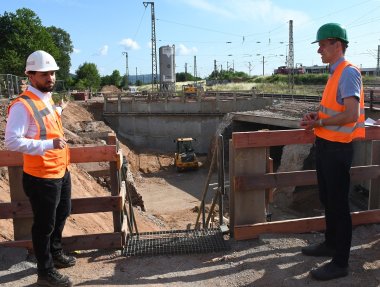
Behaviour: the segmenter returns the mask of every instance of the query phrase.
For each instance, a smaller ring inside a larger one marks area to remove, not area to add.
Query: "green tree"
[[[233,81],[245,81],[249,79],[249,77],[245,72],[229,70],[225,70],[221,71],[214,71],[210,74],[208,78],[211,79],[215,79]]]
[[[101,79],[101,85],[102,87],[108,85],[112,84],[111,83],[111,76],[109,75],[105,75],[107,76],[102,76]]]
[[[109,85],[113,85],[119,88],[121,87],[122,79],[122,78],[119,71],[118,70],[114,70],[112,74],[101,77],[101,86]]]
[[[176,73],[176,81],[179,82],[189,81],[193,81],[195,80],[193,76],[194,75],[192,75],[188,73],[182,72],[180,73]]]
[[[54,41],[53,37],[41,23],[40,18],[31,10],[26,8],[22,8],[13,13],[5,12],[0,18],[0,73],[12,74],[20,76],[24,75],[25,67],[25,63],[28,55],[37,50],[44,50],[49,53],[55,58],[59,58],[60,52]]]
[[[110,76],[110,81],[111,85],[114,85],[118,87],[121,87],[121,84],[122,78],[119,71],[118,70],[114,70],[112,74]]]
[[[101,78],[96,65],[93,63],[89,63],[85,62],[84,64],[79,66],[76,72],[76,80],[77,78],[76,88],[80,89],[85,89],[96,90],[100,88]],[[79,88],[78,85],[80,83],[81,87]]]
[[[60,28],[54,27],[56,26],[52,26],[46,28],[49,33],[52,37],[57,48],[60,54],[55,58],[60,68],[57,74],[58,78],[64,80],[68,80],[71,64],[70,54],[73,52],[73,47],[72,42],[70,36],[67,32]]]

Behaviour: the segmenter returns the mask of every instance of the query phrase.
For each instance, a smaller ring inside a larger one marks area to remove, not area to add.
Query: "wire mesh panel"
[[[128,235],[126,245],[124,252],[126,256],[147,255],[181,254],[200,253],[214,252],[228,250],[229,246],[223,237],[223,235],[220,229],[205,229],[203,230],[180,230],[166,231],[150,232]]]

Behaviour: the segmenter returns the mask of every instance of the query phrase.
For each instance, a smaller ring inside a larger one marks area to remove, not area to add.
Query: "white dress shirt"
[[[23,103],[17,101],[11,108],[8,116],[5,133],[5,145],[8,150],[16,151],[32,155],[43,155],[46,151],[54,148],[52,139],[44,140],[37,140],[33,139],[37,133],[38,129],[36,125],[33,117]],[[43,93],[40,91],[29,85],[26,90],[28,90],[40,98],[51,112],[53,112],[53,108],[50,103],[51,93]],[[57,107],[57,112],[62,113],[61,109]]]

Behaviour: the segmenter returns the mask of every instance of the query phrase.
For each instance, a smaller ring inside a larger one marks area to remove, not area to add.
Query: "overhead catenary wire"
[[[139,31],[144,17],[147,9],[146,5],[142,16],[140,20],[137,28],[135,34],[134,33],[133,39],[135,39]]]

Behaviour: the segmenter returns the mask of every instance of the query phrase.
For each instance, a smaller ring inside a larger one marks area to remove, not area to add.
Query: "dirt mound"
[[[121,91],[120,89],[113,85],[107,85],[103,87],[102,88],[100,92],[103,93],[120,93]]]
[[[112,131],[103,121],[95,121],[93,116],[79,103],[74,102],[70,102],[62,114],[65,136],[71,146],[79,146],[88,144],[105,145],[105,136]],[[89,174],[90,170],[108,169],[108,163],[91,163],[89,164],[72,164],[72,184],[73,188],[72,193],[73,198],[105,196],[110,194],[108,186]],[[96,233],[113,232],[112,213],[99,213],[71,215],[69,218],[64,231],[64,236]],[[129,169],[134,176],[140,172],[145,172],[156,171],[166,165],[170,165],[170,160],[166,156],[161,159],[160,155],[152,156],[142,155],[141,157],[121,142],[120,147],[127,158]],[[0,202],[10,202],[10,193],[7,169],[6,167],[0,167]],[[139,228],[141,231],[148,230],[158,230],[159,226],[147,215],[143,212],[136,212],[137,220],[140,224]],[[13,223],[11,219],[8,220],[1,220],[0,241],[4,241],[13,240]],[[6,111],[7,103],[1,104],[0,133],[0,149],[4,149],[4,134],[6,123]],[[139,206],[139,209],[143,211],[144,207],[142,198],[135,189],[133,200],[134,205]]]

